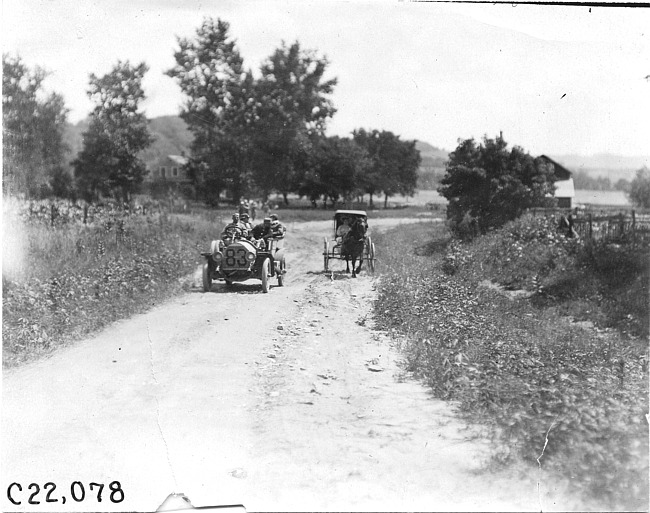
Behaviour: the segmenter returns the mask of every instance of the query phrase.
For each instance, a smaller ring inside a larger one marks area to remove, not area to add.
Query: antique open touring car
[[[331,259],[346,259],[341,253],[344,239],[355,223],[363,223],[364,227],[364,237],[363,251],[361,257],[361,261],[365,261],[370,272],[374,272],[375,268],[375,246],[370,236],[365,235],[365,229],[367,229],[367,215],[365,211],[359,210],[337,210],[334,215],[333,236],[333,240],[324,239],[324,248],[323,252],[325,273],[329,271],[329,264]]]
[[[262,292],[267,293],[270,287],[269,279],[276,276],[278,286],[283,286],[286,272],[285,249],[280,247],[280,240],[272,238],[256,241],[243,238],[235,238],[231,240],[212,240],[210,252],[200,253],[205,257],[206,261],[203,266],[203,290],[206,292],[210,291],[214,280],[220,280],[225,281],[227,287],[231,288],[234,282],[240,282],[252,279],[259,279],[262,283]]]

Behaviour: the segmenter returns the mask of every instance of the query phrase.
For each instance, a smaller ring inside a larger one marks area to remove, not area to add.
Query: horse
[[[341,244],[341,256],[345,258],[346,264],[346,274],[350,273],[349,261],[352,260],[352,277],[356,279],[356,274],[361,271],[363,260],[363,255],[366,239],[367,223],[361,218],[357,218],[351,223],[349,232],[344,237]],[[359,266],[355,269],[357,258],[359,261]]]

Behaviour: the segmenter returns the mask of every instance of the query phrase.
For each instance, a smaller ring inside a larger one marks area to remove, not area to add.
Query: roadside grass
[[[430,223],[411,225],[373,237],[381,251],[379,293],[375,309],[376,326],[403,337],[407,370],[427,383],[436,397],[456,401],[467,420],[489,425],[495,442],[494,464],[522,460],[537,470],[539,457],[544,472],[563,475],[572,492],[613,509],[647,510],[648,506],[648,364],[647,344],[648,292],[647,251],[613,247],[587,248],[555,234],[555,227],[543,220],[522,219],[471,243],[461,244],[451,238],[442,225]],[[528,299],[515,299],[507,289],[527,289],[532,296]]]
[[[200,252],[209,247],[209,241],[217,237],[225,221],[220,215],[193,216],[159,214],[147,216],[125,215],[112,212],[99,215],[88,225],[73,221],[50,226],[36,218],[24,219],[5,209],[3,223],[3,366],[13,366],[44,355],[114,321],[142,311],[188,287],[187,277],[201,262]]]
[[[128,215],[109,206],[79,205],[66,202],[26,202],[6,197],[3,206],[3,366],[13,366],[47,354],[59,347],[73,342],[117,320],[128,317],[187,289],[187,278],[202,262],[200,252],[208,249],[210,241],[217,238],[237,206],[224,204],[216,210],[194,205],[180,213],[170,214],[160,207],[149,209],[147,215],[135,214]],[[304,207],[275,210],[283,223],[332,219],[334,211]],[[410,208],[369,211],[370,218],[385,217],[431,215],[423,206]],[[257,222],[261,222],[262,212],[258,212]]]

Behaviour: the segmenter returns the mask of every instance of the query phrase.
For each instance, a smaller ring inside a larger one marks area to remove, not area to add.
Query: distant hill
[[[650,168],[650,156],[625,156],[601,153],[589,156],[584,156],[571,154],[565,155],[555,155],[550,157],[561,164],[572,172],[577,173],[582,171],[591,177],[596,178],[600,177],[607,178],[613,183],[617,182],[620,179],[631,181],[634,177],[637,170],[645,166]]]
[[[418,171],[417,189],[434,190],[438,187],[440,181],[445,173],[445,166],[448,159],[448,152],[442,149],[435,147],[428,143],[421,141],[416,141],[416,149],[420,151],[421,161],[420,167]]]
[[[423,167],[444,167],[448,157],[448,152],[442,149],[437,148],[426,142],[420,141],[416,141],[416,149],[420,151]]]
[[[150,130],[155,138],[154,143],[142,153],[142,157],[145,163],[156,162],[162,157],[170,155],[179,155],[184,154],[189,155],[190,144],[193,138],[191,133],[188,129],[186,124],[179,116],[161,116],[150,120],[149,125]]]
[[[169,155],[180,155],[184,153],[188,154],[192,137],[191,133],[182,119],[176,116],[163,116],[149,120],[149,127],[154,139],[153,144],[142,153],[141,157],[148,167],[161,157]],[[74,125],[67,122],[64,134],[64,141],[69,147],[69,161],[74,160],[83,146],[83,134],[88,128],[90,119],[85,119]]]

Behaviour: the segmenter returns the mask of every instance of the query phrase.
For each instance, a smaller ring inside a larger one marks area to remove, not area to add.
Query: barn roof
[[[557,180],[567,180],[571,178],[571,171],[566,168],[549,157],[545,155],[540,155],[537,159],[553,165],[554,169],[554,173]]]
[[[174,162],[180,165],[185,165],[188,161],[189,160],[185,157],[177,155],[168,155],[168,158]]]

